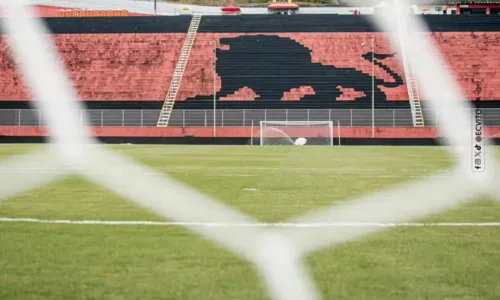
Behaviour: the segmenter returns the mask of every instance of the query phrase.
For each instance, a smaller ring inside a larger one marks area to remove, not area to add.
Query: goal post
[[[311,145],[315,145],[334,146],[334,121],[260,121],[260,146],[271,145],[290,145],[294,146]]]

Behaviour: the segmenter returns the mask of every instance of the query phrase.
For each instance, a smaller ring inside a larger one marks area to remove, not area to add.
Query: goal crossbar
[[[275,125],[319,125],[323,125],[327,124],[329,126],[333,126],[333,121],[260,121],[260,124],[261,126],[266,124]]]

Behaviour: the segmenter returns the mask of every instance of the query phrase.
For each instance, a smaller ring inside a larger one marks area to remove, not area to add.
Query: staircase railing
[[[421,101],[418,89],[417,80],[415,72],[410,60],[407,55],[406,46],[402,35],[407,33],[404,19],[401,16],[399,19],[399,42],[401,51],[400,51],[404,69],[405,77],[406,84],[408,92],[411,111],[412,115],[413,125],[416,127],[421,127],[425,126],[424,122],[424,118],[422,110]]]
[[[197,14],[192,16],[192,18],[185,41],[178,60],[170,85],[169,89],[166,95],[165,101],[161,110],[159,116],[157,123],[157,127],[167,127],[173,108],[179,90],[183,75],[189,59],[190,53],[196,37],[197,32],[201,19],[201,15]]]

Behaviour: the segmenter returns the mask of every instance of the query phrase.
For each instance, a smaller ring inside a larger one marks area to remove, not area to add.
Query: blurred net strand
[[[35,15],[32,7],[26,6],[27,1],[10,0],[0,2],[4,7],[7,17],[2,19],[2,30],[8,34],[7,39],[19,68],[29,86],[37,106],[45,111],[53,149],[69,167],[90,181],[105,187],[142,207],[150,209],[164,217],[182,221],[218,221],[238,223],[257,223],[254,219],[240,213],[229,207],[222,205],[202,194],[121,156],[117,153],[109,151],[101,147],[96,140],[89,135],[90,131],[85,126],[87,118],[83,117],[83,122],[79,124],[80,117],[75,114],[81,107],[74,92],[52,44],[48,42],[49,34],[44,25]],[[261,228],[251,227],[205,227],[185,226],[191,230],[250,260],[261,270],[268,283],[269,292],[277,299],[319,299],[315,289],[303,266],[291,248],[280,244],[280,249],[288,249],[289,251],[274,251],[275,243],[270,242],[280,238],[269,238],[270,233]],[[279,268],[267,269],[275,261],[280,261],[287,265],[289,274],[283,274]],[[21,177],[18,182],[11,184],[20,186],[24,183]],[[282,289],[282,286],[293,286],[289,289]],[[276,253],[273,258],[269,253]]]
[[[35,151],[31,153],[15,156],[1,161],[0,176],[0,180],[2,183],[2,187],[0,190],[0,201],[19,194],[24,193],[63,178],[71,173],[67,166],[53,150],[49,149],[43,149]]]
[[[438,110],[446,141],[455,157],[456,169],[448,173],[452,177],[425,179],[388,190],[364,196],[357,200],[348,201],[340,205],[295,218],[293,222],[304,223],[315,221],[323,222],[330,220],[345,222],[385,222],[406,221],[422,217],[452,208],[481,194],[493,195],[500,200],[499,194],[493,192],[495,170],[490,167],[495,167],[494,158],[488,150],[486,160],[488,165],[485,172],[472,172],[469,163],[472,128],[471,119],[464,108],[470,108],[445,66],[444,60],[428,35],[422,33],[429,32],[420,18],[405,17],[404,7],[396,0],[384,12],[373,16],[380,27],[389,34],[392,49],[399,49],[399,38],[405,39],[401,44],[406,45],[413,66],[415,66],[419,84],[425,96]],[[304,236],[296,232],[286,233],[296,246],[303,249],[304,254],[316,250],[320,247],[331,246],[375,231],[378,228],[359,228],[340,231],[336,228],[324,228]],[[401,28],[409,29],[405,35],[400,33]]]
[[[255,220],[217,202],[212,199],[169,179],[98,145],[97,141],[89,136],[89,130],[78,123],[79,117],[71,113],[79,108],[79,104],[52,45],[41,37],[48,34],[44,26],[24,4],[18,0],[2,1],[9,17],[2,20],[3,30],[9,34],[8,39],[38,106],[46,111],[53,144],[52,149],[61,161],[55,162],[48,156],[50,164],[66,163],[72,170],[99,185],[104,186],[143,207],[149,208],[164,217],[187,222],[224,222],[258,224]],[[468,107],[447,70],[441,66],[440,57],[431,41],[423,36],[402,35],[407,39],[406,44],[424,94],[437,108],[456,159],[457,169],[451,172],[452,178],[422,180],[388,190],[361,197],[341,205],[310,213],[296,219],[300,222],[315,221],[397,221],[402,222],[454,207],[483,193],[492,193],[492,166],[496,166],[491,155],[487,157],[487,173],[470,173],[468,144],[471,131],[470,118],[454,108]],[[320,299],[318,293],[301,259],[307,253],[322,247],[361,237],[374,231],[355,228],[338,228],[306,236],[300,234],[300,229],[283,231],[272,229],[229,227],[186,227],[218,243],[248,259],[256,265],[267,284],[268,289],[274,299]],[[389,17],[401,13],[401,6],[396,2],[386,8],[390,15],[376,16],[377,24],[386,31],[397,28],[396,19]],[[23,178],[12,179],[9,183],[13,186],[10,192],[0,196],[11,196],[26,189],[21,187],[29,176],[34,177],[39,175],[31,172]],[[26,161],[40,159],[27,156],[8,166],[12,169],[26,167]],[[413,32],[424,32],[422,23],[414,18],[416,22],[408,23],[408,31]],[[32,181],[29,188],[39,187],[58,177]],[[392,31],[393,47],[398,44]]]
[[[3,29],[9,34],[8,41],[15,54],[21,70],[35,95],[36,103],[47,112],[49,128],[53,137],[52,141],[61,158],[72,168],[80,174],[125,196],[143,207],[151,208],[163,216],[175,219],[212,221],[221,220],[236,222],[254,222],[254,220],[218,203],[195,191],[182,187],[181,185],[128,160],[116,153],[112,153],[99,146],[97,141],[85,135],[84,128],[75,121],[80,119],[72,112],[77,111],[79,104],[68,80],[63,76],[64,72],[52,48],[48,46],[43,37],[49,33],[44,30],[44,24],[34,17],[33,12],[17,1],[13,0],[5,7],[10,17],[3,19]],[[223,243],[234,251],[247,253],[256,234],[255,230],[237,230],[211,230],[201,232],[208,237]],[[31,49],[40,49],[35,54]],[[193,204],[198,210],[191,209]],[[24,184],[21,179],[18,184]],[[218,234],[224,237],[217,238]],[[245,239],[238,237],[244,235]],[[237,241],[242,244],[237,246]],[[48,70],[47,74],[43,70]]]

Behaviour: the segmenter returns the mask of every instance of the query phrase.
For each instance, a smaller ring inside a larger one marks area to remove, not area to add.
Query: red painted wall
[[[167,128],[145,127],[94,127],[90,129],[94,135],[98,137],[184,137],[188,135],[196,137],[213,137],[213,128],[209,127],[173,127]],[[376,127],[375,138],[436,138],[437,134],[435,128],[395,127]],[[0,136],[46,136],[47,132],[46,127],[0,127]],[[248,138],[252,136],[252,127],[218,127],[216,131],[217,137],[243,137]],[[371,127],[341,127],[340,132],[342,138],[372,138]],[[486,136],[493,137],[491,136],[500,137],[500,127],[486,127]],[[259,137],[259,128],[254,126],[253,131],[253,137]],[[305,132],[304,137],[318,137],[314,132]],[[338,132],[335,127],[334,136],[338,138]]]
[[[33,6],[38,17],[57,17],[57,14],[59,10],[63,9],[67,9],[69,8],[50,6],[46,6],[37,5]],[[0,10],[0,17],[4,16],[4,15],[1,9]]]
[[[60,10],[64,10],[73,9],[71,8],[61,7],[51,6],[35,5],[33,6],[36,12],[37,16],[42,17],[58,17],[58,13]],[[149,16],[152,14],[146,14],[129,12],[128,15],[131,16]],[[1,9],[0,12],[0,17],[4,16],[4,15]]]

